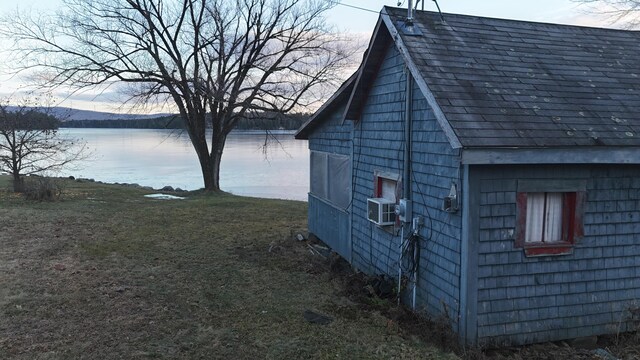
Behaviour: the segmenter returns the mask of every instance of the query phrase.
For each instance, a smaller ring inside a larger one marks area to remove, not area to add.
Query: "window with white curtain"
[[[551,192],[538,192],[536,193],[527,193],[526,216],[525,243],[547,243],[563,241],[563,193]]]
[[[524,248],[526,256],[564,255],[572,253],[572,249],[577,240],[584,235],[584,227],[582,219],[584,211],[585,191],[569,192],[544,192],[535,190],[530,192],[517,192],[517,221],[515,241],[515,246]]]
[[[518,180],[516,196],[516,226],[514,235],[515,247],[523,248],[526,256],[571,255],[574,246],[584,235],[584,227],[583,220],[586,197],[586,187],[587,181],[583,179],[524,179]]]

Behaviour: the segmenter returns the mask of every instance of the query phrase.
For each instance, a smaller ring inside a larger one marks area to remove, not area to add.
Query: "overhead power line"
[[[369,12],[378,14],[380,12],[374,10],[365,8],[343,3],[341,2],[336,3],[339,5],[341,5],[347,7],[356,9]]]

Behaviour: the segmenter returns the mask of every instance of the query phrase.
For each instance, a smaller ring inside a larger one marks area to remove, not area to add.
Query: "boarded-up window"
[[[327,199],[328,187],[328,153],[311,151],[310,158],[310,192],[319,198],[323,199]]]
[[[330,202],[339,208],[345,209],[349,206],[351,199],[351,163],[350,156],[321,152],[311,151],[310,188],[310,193],[317,197]]]
[[[340,208],[345,209],[349,206],[351,195],[351,185],[352,181],[351,176],[351,164],[349,156],[330,154],[328,157],[328,200]]]
[[[398,179],[397,175],[393,174],[376,173],[374,176],[374,192],[373,196],[376,198],[383,198],[397,203],[398,195]]]

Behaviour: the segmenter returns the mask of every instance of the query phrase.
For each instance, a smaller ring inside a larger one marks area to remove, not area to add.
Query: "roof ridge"
[[[476,19],[484,19],[516,23],[523,23],[539,25],[544,25],[558,27],[565,27],[581,29],[592,29],[600,31],[606,31],[630,33],[640,34],[640,29],[636,30],[628,29],[621,29],[604,27],[568,24],[553,23],[549,22],[525,20],[500,18],[477,15],[464,14],[443,12],[442,14],[446,20],[448,16]],[[421,14],[426,14],[440,17],[440,13],[433,11],[415,9],[414,12],[414,18]],[[406,9],[384,5],[384,8],[390,9],[392,11],[401,11],[406,12]],[[399,16],[395,12],[393,16]]]

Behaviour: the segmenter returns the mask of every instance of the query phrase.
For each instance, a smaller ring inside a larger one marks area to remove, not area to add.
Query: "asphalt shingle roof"
[[[554,147],[577,146],[640,146],[640,32],[517,21],[447,14],[443,24],[438,13],[417,11],[415,15],[415,24],[422,32],[421,36],[400,35],[411,57],[463,147]],[[401,21],[406,17],[406,10],[386,7],[386,11],[394,22]]]

